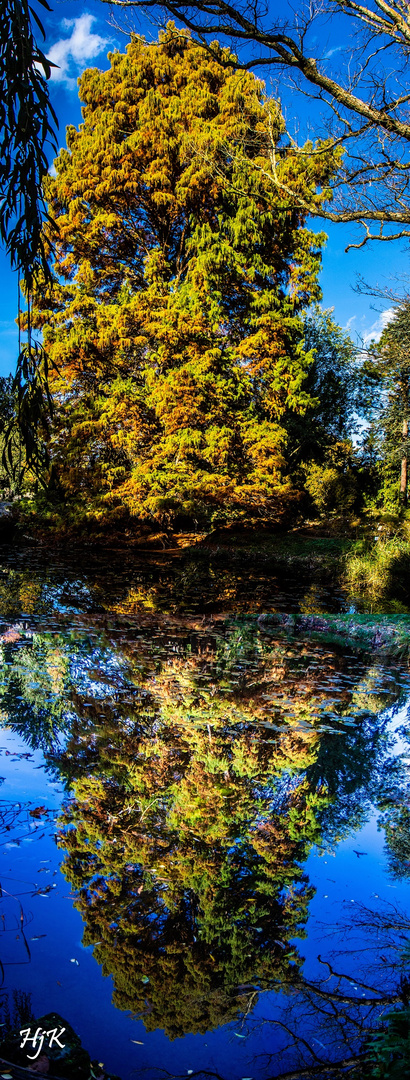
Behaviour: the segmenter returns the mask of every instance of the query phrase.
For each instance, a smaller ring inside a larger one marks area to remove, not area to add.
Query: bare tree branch
[[[406,69],[410,51],[410,17],[401,0],[372,0],[368,5],[354,0],[328,0],[293,13],[289,7],[289,17],[270,22],[269,12],[260,0],[252,4],[233,4],[223,0],[194,0],[188,3],[172,0],[107,0],[115,9],[129,12],[139,8],[153,14],[160,26],[164,26],[167,15],[189,30],[198,42],[226,64],[238,64],[245,69],[261,67],[277,69],[290,73],[294,90],[312,97],[323,111],[321,138],[315,151],[321,154],[344,147],[339,173],[330,182],[326,197],[311,199],[296,188],[293,192],[296,203],[305,211],[336,223],[356,223],[364,229],[363,239],[347,246],[358,248],[374,240],[395,240],[409,237],[410,213],[410,111]],[[335,46],[322,55],[316,49],[328,21],[335,30]],[[226,50],[218,54],[213,39],[216,34],[239,51],[239,60]],[[308,153],[289,132],[289,142],[294,153]],[[243,56],[243,48],[253,45],[253,57]],[[281,188],[277,172],[272,171],[272,182]],[[380,230],[369,229],[369,222],[380,222]]]

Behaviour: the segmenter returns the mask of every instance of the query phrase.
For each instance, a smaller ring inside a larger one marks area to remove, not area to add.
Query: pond
[[[24,1068],[57,1077],[215,1077],[228,1080],[334,1076],[360,1068],[387,1014],[401,1005],[410,961],[410,620],[404,616],[366,618],[347,613],[348,603],[324,580],[286,580],[268,570],[190,558],[176,564],[171,555],[55,555],[4,550],[0,555],[0,838],[1,846],[0,905],[1,1041],[2,1075],[25,1076]]]

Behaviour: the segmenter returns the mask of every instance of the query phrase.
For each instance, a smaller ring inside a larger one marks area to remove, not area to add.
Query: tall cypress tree
[[[291,412],[302,415],[310,400],[303,384],[312,356],[304,350],[301,311],[320,294],[317,280],[324,237],[307,229],[300,209],[271,183],[266,167],[274,152],[282,182],[291,178],[318,200],[326,196],[326,184],[337,163],[333,155],[296,154],[281,141],[284,125],[277,103],[266,98],[263,84],[250,73],[235,70],[234,57],[214,43],[214,57],[191,42],[188,32],[169,27],[154,45],[134,36],[125,54],[112,53],[108,72],[89,69],[82,77],[83,124],[67,129],[67,147],[56,160],[56,176],[46,181],[50,211],[59,226],[54,289],[37,289],[34,320],[42,329],[47,354],[55,365],[50,380],[56,409],[49,449],[55,473],[67,498],[92,517],[105,518],[126,508],[134,517],[163,521],[275,520],[293,494],[284,476],[286,434],[283,418]]]

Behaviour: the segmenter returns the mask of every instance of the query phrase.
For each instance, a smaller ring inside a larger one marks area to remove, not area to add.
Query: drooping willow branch
[[[34,22],[44,38],[44,30],[36,13],[26,0],[2,0],[0,13],[0,237],[9,255],[12,267],[21,276],[27,304],[27,342],[22,345],[19,337],[19,349],[12,392],[15,404],[13,420],[3,423],[4,448],[3,464],[16,486],[20,486],[22,471],[22,446],[25,464],[40,476],[46,463],[43,434],[52,405],[48,391],[47,366],[41,343],[32,341],[30,314],[31,293],[34,282],[40,274],[45,283],[51,283],[49,252],[44,244],[43,227],[46,221],[52,232],[55,227],[49,216],[41,185],[48,171],[47,146],[55,150],[57,119],[50,102],[47,83],[52,65],[36,42],[33,30]],[[38,0],[44,9],[50,10],[47,0]],[[16,442],[20,448],[16,456]]]

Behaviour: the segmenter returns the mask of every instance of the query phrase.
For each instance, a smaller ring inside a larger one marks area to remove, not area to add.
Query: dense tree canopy
[[[87,70],[80,84],[84,120],[79,130],[68,128],[67,146],[56,161],[56,177],[47,179],[49,207],[59,226],[54,289],[38,288],[33,319],[42,330],[47,354],[56,367],[49,377],[57,413],[50,448],[55,474],[64,493],[95,516],[124,507],[140,517],[206,519],[237,517],[275,519],[291,491],[284,472],[285,416],[303,414],[312,399],[303,384],[313,356],[305,350],[300,311],[319,296],[317,279],[323,236],[311,233],[293,199],[273,192],[263,173],[272,136],[279,144],[284,124],[276,103],[266,99],[262,85],[253,75],[222,66],[219,60],[230,56],[216,45],[214,58],[170,27],[153,46],[135,36],[125,52],[112,54],[110,71]],[[336,162],[336,156],[296,158],[290,147],[281,160],[282,172],[320,204]]]

